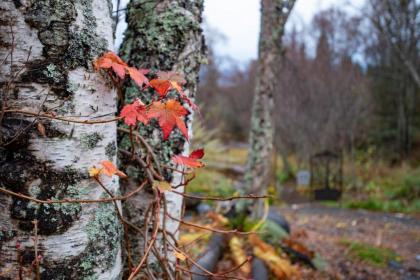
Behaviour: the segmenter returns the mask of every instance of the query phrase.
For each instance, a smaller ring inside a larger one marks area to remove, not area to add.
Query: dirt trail
[[[304,272],[304,279],[348,279],[353,280],[384,279],[398,279],[409,280],[420,279],[420,217],[409,216],[398,214],[375,213],[366,211],[342,209],[327,207],[316,204],[305,203],[278,208],[280,212],[291,222],[292,232],[298,233],[303,232],[306,237],[300,237],[302,242],[320,254],[330,264],[328,273],[313,272],[308,270]],[[379,267],[367,264],[348,256],[347,247],[341,244],[342,240],[356,241],[394,250],[401,258],[401,262],[393,262],[389,265]]]

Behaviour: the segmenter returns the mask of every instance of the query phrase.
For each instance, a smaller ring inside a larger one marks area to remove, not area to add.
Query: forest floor
[[[313,279],[320,280],[327,279],[360,280],[420,280],[420,215],[377,212],[334,207],[319,203],[311,203],[307,196],[297,191],[295,186],[286,184],[286,186],[276,187],[280,192],[279,200],[284,204],[275,207],[289,222],[292,230],[291,237],[320,255],[327,265],[326,271],[318,271],[299,265],[302,279],[306,280]],[[242,146],[234,145],[225,150],[207,154],[208,167],[200,171],[190,187],[192,192],[223,196],[226,192],[231,195],[233,191],[232,187],[238,178],[241,178],[246,158],[246,149]],[[225,271],[232,267],[232,263],[228,261],[222,262],[226,267],[219,271]]]
[[[319,272],[311,270],[303,270],[303,279],[358,279],[362,280],[377,279],[398,279],[409,280],[420,279],[420,217],[410,216],[399,214],[377,213],[360,210],[341,209],[323,206],[319,204],[303,203],[279,207],[279,211],[291,223],[292,235],[298,236],[299,240],[319,254],[328,264],[327,272]]]

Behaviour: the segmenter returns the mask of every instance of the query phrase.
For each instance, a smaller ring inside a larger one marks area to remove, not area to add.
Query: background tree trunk
[[[2,0],[0,4],[0,56],[3,61],[0,72],[2,112],[0,116],[1,129],[0,140],[0,187],[45,200],[67,198],[81,199],[85,198],[96,199],[106,195],[100,186],[88,177],[88,168],[104,160],[116,161],[116,123],[86,125],[24,117],[20,114],[3,113],[5,107],[36,112],[54,112],[58,115],[85,116],[94,117],[106,115],[113,116],[116,110],[116,95],[104,78],[92,71],[92,61],[104,51],[112,48],[111,2],[100,0],[38,0],[30,1]],[[122,270],[121,253],[121,228],[112,203],[86,204],[39,204],[0,193],[0,279],[35,279],[32,264],[36,249],[42,257],[40,279],[120,279]],[[115,193],[119,187],[117,178],[103,178],[103,184]],[[38,221],[38,246],[34,247],[34,219]]]
[[[128,25],[120,52],[123,59],[131,65],[142,68],[183,73],[187,82],[185,86],[185,93],[193,100],[197,90],[198,77],[200,66],[205,57],[204,39],[200,25],[202,21],[203,0],[152,0],[132,0],[127,7],[127,19]],[[168,163],[173,154],[182,153],[187,156],[189,150],[189,145],[178,130],[174,131],[167,141],[163,141],[159,130],[141,128],[139,131],[153,147],[161,162]],[[135,199],[126,202],[124,206],[125,213],[131,221],[140,227],[144,227],[144,219],[145,207],[150,204],[150,195],[140,193]],[[166,193],[166,199],[168,210],[174,217],[181,218],[182,206],[182,197],[171,193]],[[140,94],[136,86],[132,84],[125,88],[125,101],[130,102],[138,96],[143,100],[148,102],[147,97],[144,93]],[[133,247],[133,252],[143,252],[143,242],[137,233],[131,236]],[[178,222],[166,219],[166,229],[170,232],[175,233],[179,226]],[[178,173],[172,174],[168,173],[164,175],[172,181],[172,185],[178,185],[182,177]],[[191,124],[193,115],[189,114],[186,121],[191,137]],[[138,177],[145,177],[140,171],[135,171]],[[124,138],[119,143],[124,146]],[[139,260],[138,254],[133,260]],[[180,187],[178,190],[183,191]]]
[[[382,90],[375,93],[375,108],[383,115],[379,120],[377,133],[382,139],[394,141],[394,153],[389,153],[389,146],[387,142],[387,154],[397,161],[410,157],[415,139],[415,133],[417,124],[416,117],[416,104],[420,87],[420,47],[419,42],[420,36],[418,20],[420,11],[420,3],[414,0],[410,1],[386,0],[368,0],[362,14],[369,20],[372,27],[368,36],[375,38],[367,50],[376,54],[376,58],[373,62],[371,67],[376,88]]]
[[[245,176],[245,185],[243,191],[247,193],[259,194],[263,192],[270,182],[270,176],[272,167],[273,139],[274,135],[273,114],[274,99],[273,98],[277,85],[282,49],[282,44],[281,40],[284,32],[286,22],[295,2],[294,0],[285,1],[283,0],[261,0],[261,28],[259,42],[259,50],[258,67],[256,79],[256,85],[252,110],[249,144],[250,145]]]

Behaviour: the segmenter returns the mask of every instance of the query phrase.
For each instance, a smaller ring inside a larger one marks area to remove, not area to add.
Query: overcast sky
[[[224,35],[226,40],[216,46],[216,51],[218,55],[227,55],[240,62],[246,62],[257,57],[257,45],[259,32],[260,18],[260,0],[205,0],[204,16],[206,25]],[[349,2],[355,6],[361,5],[366,0],[297,0],[297,1],[288,24],[289,27],[294,24],[298,26],[309,25],[313,17],[318,11],[333,6],[342,5]],[[122,34],[126,26],[124,19],[118,26],[117,32],[116,45],[118,47],[122,39]],[[122,9],[129,0],[122,0]]]
[[[245,62],[257,57],[257,50],[260,20],[260,0],[205,0],[205,6],[204,15],[207,25],[225,35],[226,41],[215,46],[218,55],[227,55],[241,62]],[[288,24],[288,28],[294,24],[300,27],[303,25],[309,25],[314,15],[319,11],[332,6],[342,5],[350,2],[352,6],[359,6],[366,0],[297,0],[297,1]],[[348,7],[349,11],[355,8]]]

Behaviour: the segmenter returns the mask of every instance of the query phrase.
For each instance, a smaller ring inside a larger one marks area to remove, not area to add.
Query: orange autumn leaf
[[[315,252],[309,249],[301,243],[296,240],[290,239],[284,239],[282,242],[290,248],[294,250],[295,251],[299,252],[299,253],[308,257],[311,259],[315,257]]]
[[[241,271],[247,275],[251,274],[251,265],[248,261],[247,263],[248,257],[248,256],[245,250],[245,245],[242,239],[238,237],[235,236],[230,239],[229,244],[230,250],[232,254],[232,257],[235,262],[236,265],[241,265],[239,269]]]
[[[158,92],[161,97],[164,97],[170,89],[174,89],[180,94],[181,98],[189,104],[193,110],[197,110],[198,106],[191,101],[191,100],[182,89],[182,85],[186,84],[186,80],[185,80],[183,75],[179,73],[172,71],[168,72],[161,71],[157,72],[158,79],[153,80],[153,88]]]
[[[201,159],[204,155],[204,151],[203,149],[200,149],[193,151],[188,157],[180,155],[177,155],[173,156],[172,161],[175,163],[180,165],[184,165],[189,167],[196,168],[204,166],[204,164],[200,161],[198,160]]]
[[[114,72],[120,79],[124,79],[127,72],[131,79],[141,88],[144,84],[148,85],[149,81],[145,75],[150,71],[143,69],[138,69],[134,67],[130,67],[119,57],[113,52],[109,51],[102,56],[97,59],[94,63],[94,68],[98,71],[101,69],[109,69],[111,68]]]
[[[275,279],[290,279],[299,278],[299,273],[295,266],[293,266],[289,260],[280,256],[276,251],[276,249],[262,240],[255,234],[251,234],[248,238],[249,243],[253,246],[253,251],[254,255],[263,260],[277,278]]]
[[[124,118],[124,122],[128,125],[131,126],[135,126],[137,122],[137,121],[141,122],[145,124],[148,124],[149,120],[146,110],[146,106],[139,100],[138,99],[131,104],[125,105],[121,112],[120,116]]]
[[[182,253],[177,251],[174,251],[174,254],[176,258],[182,261],[185,261],[186,260],[186,256]]]
[[[188,141],[188,133],[183,117],[187,115],[188,111],[177,101],[172,98],[165,103],[158,101],[152,103],[149,110],[148,114],[150,118],[156,118],[162,130],[163,134],[163,140],[166,140],[169,136],[173,129],[177,126],[181,132],[185,137]]]
[[[172,71],[166,72],[162,71],[158,71],[157,74],[159,80],[168,82],[169,83],[171,88],[177,90],[179,94],[183,97],[187,97],[183,91],[182,89],[182,85],[186,84],[186,80],[185,80],[183,75],[179,73]]]
[[[112,51],[108,51],[100,57],[94,62],[95,69],[98,70],[101,68],[109,68],[111,67],[113,63],[119,64],[125,66],[127,66],[127,64],[117,55],[113,52]]]
[[[110,177],[111,177],[114,175],[116,175],[122,178],[126,178],[127,176],[126,174],[119,170],[117,168],[113,163],[107,160],[103,161],[102,160],[101,164],[103,167],[103,169],[101,169],[101,173],[102,173]]]
[[[119,78],[124,79],[125,77],[127,64],[119,57],[114,53],[110,51],[101,56],[94,62],[94,66],[97,71],[101,69],[107,69],[112,68],[112,69]]]
[[[101,171],[101,169],[99,169],[94,166],[88,169],[89,175],[91,177],[96,177],[100,175]]]
[[[185,246],[190,245],[197,242],[201,240],[208,241],[211,235],[211,233],[209,232],[192,232],[190,233],[182,233],[179,238],[178,243],[181,246]]]
[[[186,81],[183,77],[183,75],[172,71],[169,72],[159,71],[157,73],[158,78],[153,80],[152,86],[161,96],[165,96],[168,91],[168,90],[173,89],[177,90],[181,95],[183,94],[182,89],[182,84],[183,86],[186,82]]]
[[[177,91],[180,95],[182,99],[183,100],[187,102],[191,107],[194,111],[198,110],[198,106],[188,97],[184,91],[183,91],[181,86],[175,82],[171,81],[172,88],[176,89]]]
[[[186,94],[183,92],[182,87],[182,86],[178,84],[179,83],[173,81],[169,81],[173,89],[177,90],[180,95],[184,97],[185,96],[186,98]]]
[[[214,221],[216,225],[221,226],[225,226],[229,224],[229,219],[222,215],[211,211],[207,215],[207,217]]]
[[[154,79],[150,81],[150,84],[156,91],[161,97],[165,97],[168,92],[171,88],[171,85],[170,81],[166,80],[158,79]]]
[[[127,69],[129,75],[134,82],[141,88],[144,84],[147,85],[149,84],[149,81],[146,76],[144,75],[148,73],[148,70],[142,69],[140,69],[140,70],[134,67],[129,67],[125,68]]]

